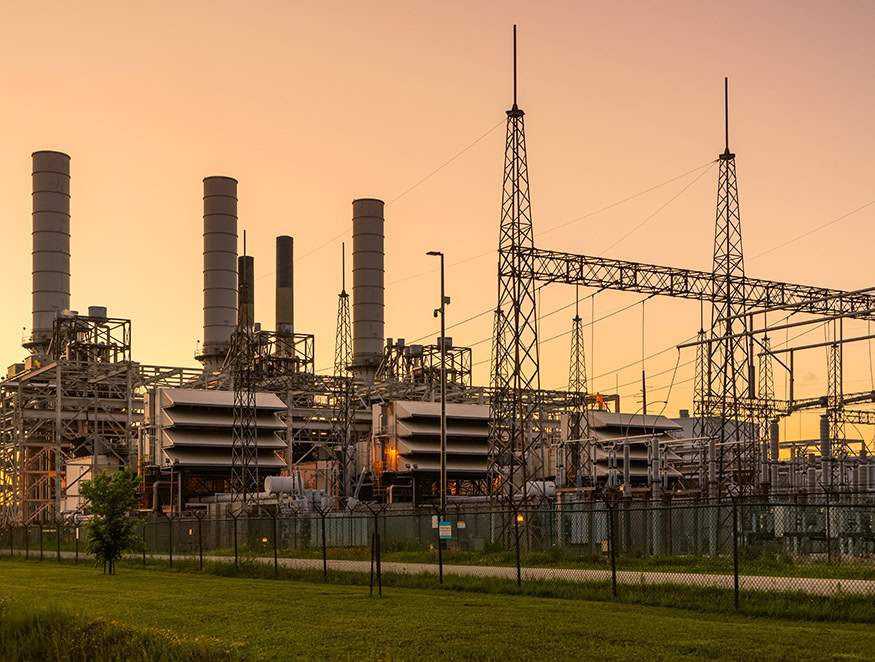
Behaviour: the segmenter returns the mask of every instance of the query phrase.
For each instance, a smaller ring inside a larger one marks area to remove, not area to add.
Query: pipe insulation
[[[212,176],[204,179],[203,215],[204,263],[204,339],[201,359],[207,368],[216,369],[220,366],[229,348],[237,320],[237,180],[221,176]]]
[[[276,281],[275,330],[279,335],[290,336],[294,334],[294,269],[293,265],[294,247],[293,238],[289,236],[277,236],[276,241]]]
[[[357,379],[372,383],[377,368],[381,362],[384,342],[384,202],[377,199],[358,199],[353,201],[353,278],[352,309],[353,345],[352,372]]]
[[[54,320],[59,312],[70,309],[70,157],[66,154],[53,151],[36,151],[32,155],[32,342],[28,344],[35,353],[45,353],[52,336]]]

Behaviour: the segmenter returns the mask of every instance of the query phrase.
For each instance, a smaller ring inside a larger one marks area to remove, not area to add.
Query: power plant
[[[352,200],[352,289],[339,291],[333,375],[316,373],[315,338],[295,322],[294,237],[276,237],[275,272],[276,317],[273,331],[255,323],[255,272],[265,257],[249,255],[237,223],[238,181],[226,175],[203,178],[203,333],[195,368],[134,361],[130,320],[96,304],[80,312],[71,308],[71,157],[56,151],[33,153],[32,318],[25,359],[10,366],[0,386],[0,525],[37,523],[84,512],[79,486],[98,472],[130,467],[139,475],[142,510],[175,513],[195,510],[248,512],[320,503],[340,511],[369,500],[412,509],[439,503],[444,470],[449,500],[455,503],[566,504],[598,500],[610,493],[645,502],[718,500],[739,494],[802,498],[815,494],[872,494],[875,470],[865,441],[847,438],[846,425],[875,425],[875,410],[852,406],[875,402],[875,392],[844,393],[842,381],[842,347],[874,336],[844,337],[842,319],[875,320],[875,287],[848,291],[752,278],[745,271],[734,152],[729,147],[728,94],[725,146],[720,152],[713,269],[707,272],[547,250],[535,246],[525,136],[525,114],[515,96],[507,117],[503,194],[499,228],[498,276],[489,385],[473,384],[471,350],[444,336],[429,344],[410,344],[385,326],[385,233],[394,231],[380,198]],[[712,308],[690,347],[696,351],[695,390],[691,410],[674,419],[647,411],[646,399],[638,412],[623,412],[618,394],[589,392],[580,314],[572,318],[568,389],[541,389],[537,287],[555,283],[696,300]],[[828,378],[820,398],[793,398],[794,355],[818,347],[828,352]],[[836,331],[827,342],[771,349],[769,335],[785,328],[823,323]],[[778,420],[802,410],[822,411],[820,438],[808,441],[781,440]],[[789,399],[775,398],[774,363],[790,371]],[[804,319],[767,324],[768,313],[799,313]],[[447,392],[441,415],[441,381]]]

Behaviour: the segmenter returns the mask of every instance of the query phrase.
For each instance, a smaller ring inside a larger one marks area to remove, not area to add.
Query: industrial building
[[[273,331],[254,323],[255,257],[239,252],[237,180],[223,175],[203,179],[203,333],[195,368],[135,362],[129,321],[98,305],[71,311],[70,264],[71,209],[70,156],[50,150],[33,153],[33,313],[25,361],[12,365],[0,385],[0,522],[32,523],[83,511],[78,485],[100,471],[129,466],[139,474],[143,509],[178,513],[210,503],[246,509],[308,502],[314,493],[337,510],[362,500],[417,506],[433,504],[439,496],[441,464],[440,386],[443,364],[446,386],[446,470],[449,494],[458,501],[592,500],[611,490],[622,490],[625,499],[719,499],[733,489],[752,494],[808,494],[824,489],[860,494],[873,490],[873,466],[865,443],[845,437],[844,423],[875,424],[875,412],[847,405],[873,401],[872,393],[844,394],[841,387],[841,338],[826,344],[834,362],[823,398],[782,401],[775,399],[767,328],[755,329],[752,314],[777,309],[809,314],[814,320],[875,317],[875,302],[868,290],[850,292],[753,279],[743,273],[733,152],[721,153],[714,272],[700,272],[543,250],[534,247],[522,111],[515,98],[508,119],[491,384],[473,385],[471,350],[444,336],[425,346],[386,336],[384,320],[384,202],[373,197],[352,201],[352,292],[339,292],[334,375],[316,374],[314,337],[295,325],[293,238],[276,238],[276,317]],[[574,317],[568,391],[540,389],[535,286],[537,282],[562,283],[708,301],[715,308],[713,327],[699,333],[695,414],[673,419],[645,412],[621,413],[618,395],[587,392],[580,315]],[[789,443],[778,439],[777,419],[805,408],[824,410],[819,440]]]

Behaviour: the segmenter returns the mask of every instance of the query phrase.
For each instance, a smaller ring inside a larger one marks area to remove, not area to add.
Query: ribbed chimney
[[[384,342],[384,202],[377,199],[358,199],[353,201],[353,290],[352,294],[353,344],[352,370],[355,378],[364,381],[373,381],[376,370],[381,362]]]
[[[36,151],[32,156],[32,340],[24,345],[35,354],[44,354],[47,350],[53,333],[53,322],[59,312],[70,309],[70,157],[66,154],[53,151]]]
[[[214,176],[203,179],[204,191],[203,237],[204,241],[204,337],[201,355],[196,357],[203,362],[205,369],[212,371],[220,368],[230,347],[231,339],[237,320],[237,179],[221,176]]]

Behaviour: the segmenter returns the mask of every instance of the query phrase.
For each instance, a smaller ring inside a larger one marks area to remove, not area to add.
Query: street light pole
[[[445,280],[444,253],[437,251],[429,251],[427,255],[440,257],[441,289],[441,301],[440,308],[434,310],[436,316],[440,313],[441,323],[440,350],[441,359],[440,382],[440,396],[441,400],[440,419],[440,509],[442,518],[446,513],[447,480],[446,463],[446,342],[445,330],[446,332],[445,317],[446,305],[450,301],[445,295]]]

